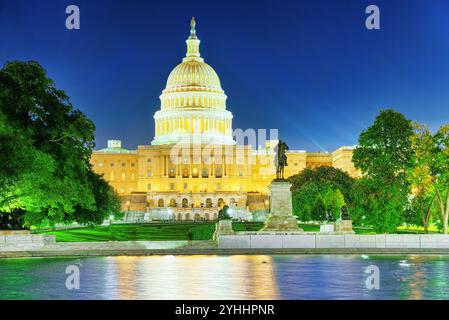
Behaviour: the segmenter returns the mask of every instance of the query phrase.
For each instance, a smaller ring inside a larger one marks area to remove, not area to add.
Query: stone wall
[[[313,248],[333,249],[344,248],[359,248],[406,249],[422,249],[429,248],[442,249],[449,248],[449,235],[441,235],[437,234],[429,235],[384,235],[354,235],[350,234],[344,235],[301,234],[276,233],[268,234],[242,233],[240,234],[220,236],[218,241],[219,247],[224,249],[251,248],[263,249],[268,248],[272,249]]]
[[[28,231],[0,231],[0,251],[17,251],[32,250],[42,248],[47,245],[55,244],[55,236],[47,235],[36,234],[32,234]]]

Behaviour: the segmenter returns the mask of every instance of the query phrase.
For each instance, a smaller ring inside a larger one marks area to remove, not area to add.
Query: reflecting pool
[[[216,256],[195,256],[104,257],[7,259],[0,260],[0,299],[449,299],[449,256],[378,256],[338,255]],[[79,268],[79,289],[69,290],[66,286],[66,279],[74,274],[65,272]],[[375,279],[377,272],[366,273],[378,269],[378,290]]]

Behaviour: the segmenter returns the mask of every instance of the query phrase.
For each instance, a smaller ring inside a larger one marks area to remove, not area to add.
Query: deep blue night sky
[[[354,0],[266,1],[161,1],[47,0],[0,0],[0,65],[9,60],[38,60],[60,88],[67,92],[72,102],[95,122],[98,148],[104,147],[108,138],[122,139],[125,147],[134,148],[139,144],[149,144],[154,134],[153,113],[159,109],[159,97],[171,69],[179,63],[185,54],[185,40],[188,36],[190,16],[196,16],[202,56],[217,71],[228,98],[228,109],[234,113],[234,128],[279,128],[281,137],[293,148],[313,151],[324,150],[331,151],[341,145],[354,145],[361,130],[370,125],[380,108],[393,108],[404,113],[408,118],[429,124],[432,130],[449,121],[449,1],[445,0],[381,0],[361,1]],[[365,27],[365,7],[370,4],[379,5],[381,12],[381,30],[368,31]],[[70,4],[79,5],[81,12],[81,30],[70,31],[65,28],[65,7]]]

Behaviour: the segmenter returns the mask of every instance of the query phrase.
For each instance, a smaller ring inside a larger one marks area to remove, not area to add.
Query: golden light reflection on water
[[[409,292],[409,299],[417,300],[426,299],[424,292],[425,289],[433,289],[438,292],[443,291],[446,286],[447,286],[449,277],[449,271],[445,263],[437,257],[421,256],[410,256],[410,263],[414,270],[407,281],[409,287],[404,289],[405,292]],[[429,260],[433,260],[433,269],[431,273],[422,267],[425,262],[429,262]],[[438,294],[433,298],[438,299],[448,299],[448,295],[441,295]]]
[[[0,299],[189,299],[449,299],[449,256],[375,256],[362,258],[354,255],[328,255],[258,256],[159,256],[137,257],[99,257],[52,259],[12,259],[0,260]],[[67,265],[78,264],[81,269],[81,290],[67,290],[65,286]],[[366,286],[366,267],[374,264],[380,269],[380,290],[369,290]]]
[[[410,299],[418,300],[423,299],[422,292],[422,288],[426,285],[426,281],[424,272],[420,270],[418,270],[411,275],[411,280],[409,281],[410,285]],[[410,259],[412,263],[419,263],[419,257],[411,256]]]
[[[107,265],[106,290],[117,290],[113,293],[108,293],[118,299],[166,299],[170,300],[187,299],[242,299],[279,299],[279,291],[276,284],[272,258],[268,256],[175,256],[127,257],[107,257]]]
[[[137,264],[140,257],[126,256],[119,257],[107,257],[107,269],[105,283],[106,295],[114,294],[114,299],[121,299],[130,300],[137,299],[137,293],[135,289],[137,277]]]

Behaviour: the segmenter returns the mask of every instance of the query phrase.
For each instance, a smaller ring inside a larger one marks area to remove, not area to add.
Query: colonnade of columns
[[[217,157],[211,157],[207,163],[201,157],[194,160],[192,155],[188,158],[178,157],[176,162],[172,160],[170,155],[163,155],[159,157],[159,162],[162,169],[161,175],[164,177],[175,178],[189,178],[196,177],[200,178],[202,177],[207,178],[212,177],[228,177],[230,167],[228,163],[226,163],[226,157],[224,154]],[[206,174],[202,171],[206,168]]]
[[[232,135],[232,120],[227,118],[193,117],[187,118],[184,116],[180,117],[174,117],[159,119],[156,120],[156,136],[162,135],[166,135],[174,132],[193,133],[218,133],[226,135]]]

